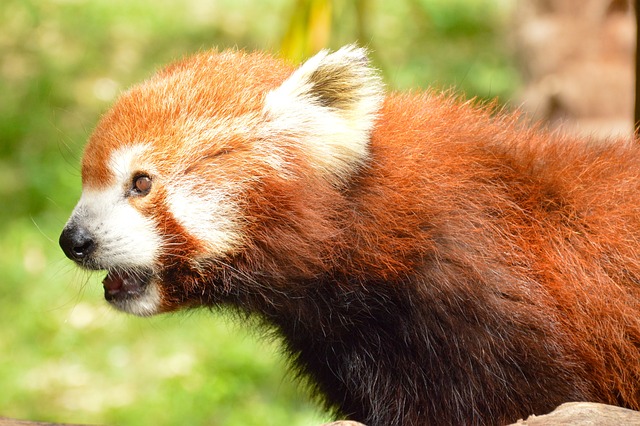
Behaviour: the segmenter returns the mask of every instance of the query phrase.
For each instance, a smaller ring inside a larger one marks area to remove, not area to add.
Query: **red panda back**
[[[416,229],[424,229],[424,218],[429,217],[429,230],[418,239],[405,237],[406,246],[397,247],[387,258],[398,260],[400,253],[416,253],[432,244],[435,258],[452,258],[469,266],[494,288],[489,290],[537,307],[540,322],[554,322],[563,335],[560,345],[579,358],[586,377],[593,381],[593,392],[604,402],[640,409],[640,317],[640,265],[638,255],[640,236],[640,210],[637,199],[640,189],[639,148],[625,140],[611,141],[603,145],[524,127],[518,116],[496,113],[490,108],[461,103],[448,95],[400,95],[388,100],[371,145],[381,173],[374,171],[371,176],[385,175],[386,192],[362,203],[380,211],[371,214],[377,217],[389,217],[389,222],[376,224],[360,232],[370,235],[394,229],[392,239],[374,238],[384,243],[367,253],[377,253],[368,268],[388,264],[378,256],[398,241],[397,235],[416,235]],[[504,303],[501,312],[486,312],[491,315],[523,315],[522,304]],[[441,280],[445,292],[454,289],[457,280]],[[511,282],[490,277],[501,274],[508,275]],[[420,219],[416,218],[415,206],[423,206]],[[444,234],[452,240],[438,246]],[[500,271],[498,265],[508,265],[509,272]],[[461,291],[480,292],[478,288],[466,288]],[[417,266],[408,261],[410,270]]]

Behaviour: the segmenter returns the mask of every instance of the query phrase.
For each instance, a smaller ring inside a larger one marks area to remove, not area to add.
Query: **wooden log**
[[[549,414],[539,416],[531,415],[525,420],[520,420],[510,426],[563,426],[567,425],[576,426],[611,426],[630,425],[640,426],[640,412],[624,408],[597,403],[577,402],[563,404]]]
[[[549,414],[537,416],[532,414],[526,420],[522,419],[508,426],[591,426],[595,425],[602,426],[618,426],[623,425],[634,426],[640,426],[640,412],[624,408],[597,403],[575,402],[563,404]],[[37,422],[0,417],[0,426],[84,426],[58,423]],[[366,426],[359,422],[343,420],[325,424],[321,426]]]

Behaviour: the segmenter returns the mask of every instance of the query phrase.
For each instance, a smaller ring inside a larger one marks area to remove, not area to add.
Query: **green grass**
[[[79,163],[82,147],[94,124],[120,90],[145,77],[166,62],[212,46],[276,50],[294,1],[114,0],[73,1],[69,0],[3,0],[0,10],[0,248],[0,415],[48,421],[124,425],[317,425],[328,418],[289,376],[277,342],[268,340],[222,313],[205,311],[146,319],[133,318],[110,310],[102,298],[99,275],[83,273],[66,260],[57,245],[58,235],[80,193]],[[375,61],[391,89],[455,86],[470,96],[507,98],[518,82],[501,40],[500,29],[506,15],[498,0],[409,0],[396,2],[371,0],[363,44],[372,48]],[[350,2],[336,3],[332,47],[355,41],[355,11]]]

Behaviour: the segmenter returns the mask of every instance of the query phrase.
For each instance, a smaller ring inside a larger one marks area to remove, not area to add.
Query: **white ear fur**
[[[383,100],[383,83],[369,63],[366,50],[349,44],[334,53],[322,51],[304,63],[279,87],[267,94],[264,110],[270,123],[269,130],[277,135],[294,138],[307,151],[311,164],[333,183],[339,185],[345,182],[368,160],[370,135]]]

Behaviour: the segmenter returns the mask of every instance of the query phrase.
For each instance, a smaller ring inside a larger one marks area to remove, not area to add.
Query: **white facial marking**
[[[115,185],[120,185],[121,187],[130,181],[134,172],[136,172],[136,165],[144,162],[142,161],[145,157],[145,152],[151,149],[148,145],[142,143],[138,143],[125,146],[113,151],[109,161],[109,167],[115,179]]]
[[[73,212],[70,221],[75,221],[85,228],[94,238],[97,244],[94,257],[101,268],[108,269],[116,267],[127,268],[143,267],[151,269],[155,264],[162,240],[156,229],[152,219],[144,216],[130,204],[126,196],[125,189],[132,178],[134,159],[139,157],[146,148],[142,145],[135,145],[122,148],[113,153],[109,165],[115,179],[109,187],[102,189],[85,188],[78,203]]]
[[[147,271],[154,271],[163,242],[153,219],[145,216],[131,205],[127,192],[132,183],[133,174],[138,171],[137,164],[147,148],[143,143],[124,147],[113,152],[108,165],[113,179],[109,187],[97,189],[86,186],[68,222],[87,230],[95,242],[95,250],[92,254],[93,267],[108,270],[130,270],[143,269]],[[119,309],[138,315],[151,315],[157,312],[162,301],[156,284],[152,281],[144,288],[144,292],[138,298],[114,301],[114,305]]]
[[[208,253],[213,254],[229,253],[234,250],[239,239],[238,225],[232,218],[237,217],[236,207],[229,201],[229,196],[221,189],[215,189],[208,185],[206,189],[202,189],[206,184],[190,177],[189,179],[183,179],[178,184],[166,188],[168,209],[176,220],[182,225],[189,234],[198,239],[204,246]]]
[[[149,268],[153,266],[162,240],[157,234],[153,221],[143,216],[125,200],[121,187],[100,191],[84,190],[78,203],[72,215],[72,219],[80,223],[94,236],[97,246],[94,256],[99,265],[105,269],[109,269],[113,267],[144,267]]]

